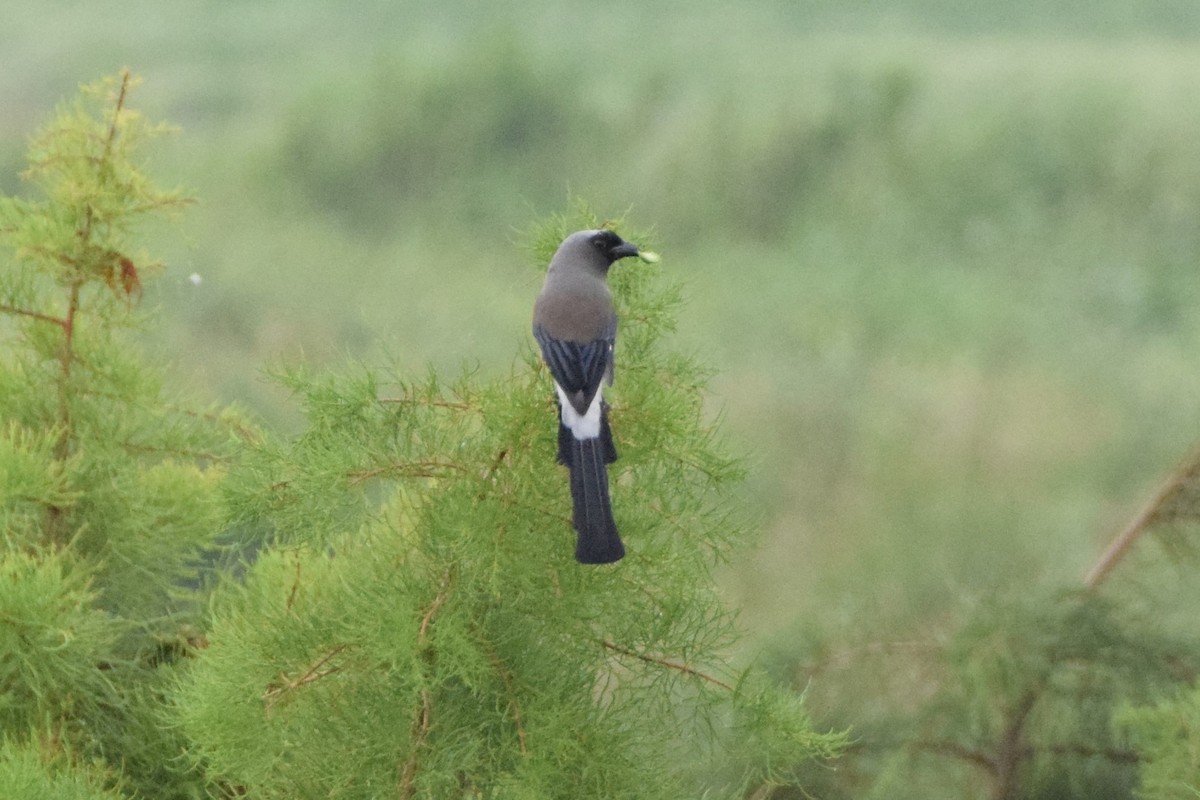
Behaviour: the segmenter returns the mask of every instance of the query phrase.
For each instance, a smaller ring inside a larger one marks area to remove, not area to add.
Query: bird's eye
[[[606,253],[616,246],[620,241],[618,236],[610,230],[603,230],[591,239],[592,244],[598,249]]]

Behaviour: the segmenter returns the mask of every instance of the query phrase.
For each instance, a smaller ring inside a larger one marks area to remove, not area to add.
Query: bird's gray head
[[[583,269],[604,276],[615,261],[640,254],[637,246],[624,240],[613,231],[605,229],[578,231],[568,236],[560,245],[550,263],[550,271],[565,269]]]

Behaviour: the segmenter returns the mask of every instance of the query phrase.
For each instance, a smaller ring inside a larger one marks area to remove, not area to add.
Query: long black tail
[[[572,437],[569,442],[560,441],[560,456],[565,449],[569,454],[570,485],[573,503],[573,520],[577,535],[576,559],[583,564],[605,564],[617,561],[623,557],[625,552],[612,515],[608,484],[606,462],[610,461],[611,445],[605,445],[605,436],[580,440]]]

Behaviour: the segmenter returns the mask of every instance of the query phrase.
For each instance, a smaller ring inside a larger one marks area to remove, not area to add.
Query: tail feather
[[[603,437],[579,440],[572,438],[568,465],[570,472],[570,484],[573,503],[573,520],[577,535],[576,558],[581,564],[603,564],[615,562],[624,556],[624,549],[612,515],[606,464],[611,447],[611,440],[606,444]]]
[[[602,401],[601,412],[601,438],[604,451],[604,459],[605,463],[614,463],[618,458],[618,456],[613,439],[610,426],[608,421],[607,404]]]
[[[561,403],[558,403],[559,419],[557,449],[557,460],[559,464],[569,466],[572,458],[571,451],[575,439],[570,429],[562,422]],[[600,431],[605,463],[614,463],[618,457],[607,416],[607,404],[602,402],[601,413],[601,431]]]

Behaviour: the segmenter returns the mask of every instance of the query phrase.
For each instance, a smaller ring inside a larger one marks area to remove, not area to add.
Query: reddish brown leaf
[[[124,256],[119,256],[119,262],[121,269],[121,285],[128,299],[140,299],[142,292],[142,286],[137,269],[133,262],[128,258]]]

